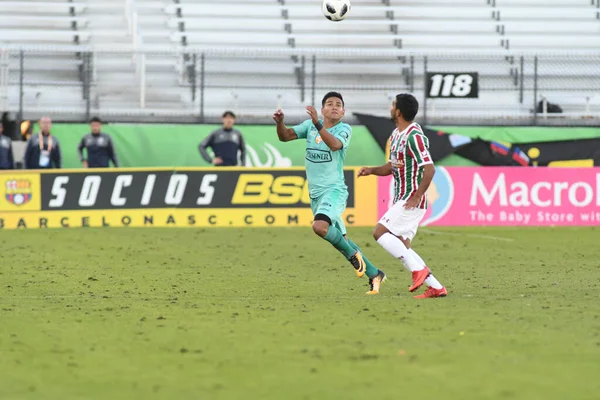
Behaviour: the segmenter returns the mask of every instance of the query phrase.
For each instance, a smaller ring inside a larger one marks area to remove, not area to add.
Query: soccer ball
[[[335,22],[344,20],[348,15],[351,9],[351,4],[350,0],[324,0],[322,7],[324,16],[329,20]]]

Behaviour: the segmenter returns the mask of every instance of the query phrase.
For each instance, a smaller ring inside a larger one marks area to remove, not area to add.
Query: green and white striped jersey
[[[433,164],[431,156],[429,152],[429,142],[427,137],[423,133],[420,124],[413,123],[401,132],[396,129],[392,134],[390,140],[390,161],[392,165],[392,172],[394,180],[394,203],[401,201],[405,201],[415,194],[422,180],[423,174],[423,167],[428,164]],[[425,194],[422,198],[418,208],[427,209],[427,197]]]

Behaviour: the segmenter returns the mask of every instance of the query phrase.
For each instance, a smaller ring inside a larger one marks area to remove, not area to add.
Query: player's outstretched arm
[[[391,174],[392,174],[392,167],[391,163],[387,163],[387,164],[381,166],[375,167],[364,167],[359,170],[358,177],[365,176],[373,175],[380,176],[387,176]]]
[[[298,137],[293,128],[287,128],[284,122],[284,114],[282,110],[278,110],[273,116],[273,118],[276,123],[277,134],[280,141],[285,142],[296,140]]]

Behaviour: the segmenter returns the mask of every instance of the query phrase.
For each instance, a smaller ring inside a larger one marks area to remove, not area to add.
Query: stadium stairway
[[[173,53],[161,51],[148,53],[144,55],[128,53],[120,50],[140,46],[163,49],[171,45],[171,30],[167,24],[168,16],[163,9],[171,2],[151,0],[124,1],[120,0],[103,0],[102,2],[90,0],[85,12],[91,21],[88,27],[91,37],[91,46],[103,48],[115,48],[115,52],[105,51],[94,59],[94,77],[93,108],[107,110],[112,114],[125,114],[134,113],[142,106],[150,112],[160,112],[165,109],[181,109],[189,100],[179,86],[181,79],[180,59]],[[145,93],[140,93],[140,83],[145,80]],[[145,70],[141,71],[141,65],[145,65]]]

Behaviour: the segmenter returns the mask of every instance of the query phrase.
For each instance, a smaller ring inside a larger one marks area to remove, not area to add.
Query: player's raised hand
[[[274,113],[273,118],[277,124],[283,122],[284,118],[284,114],[282,110],[280,109]]]
[[[307,114],[311,117],[313,123],[315,123],[315,124],[319,122],[317,110],[312,106],[306,106],[306,110]]]
[[[367,176],[371,175],[373,171],[372,172],[372,168],[367,167],[363,167],[359,170],[358,175],[358,177]]]

